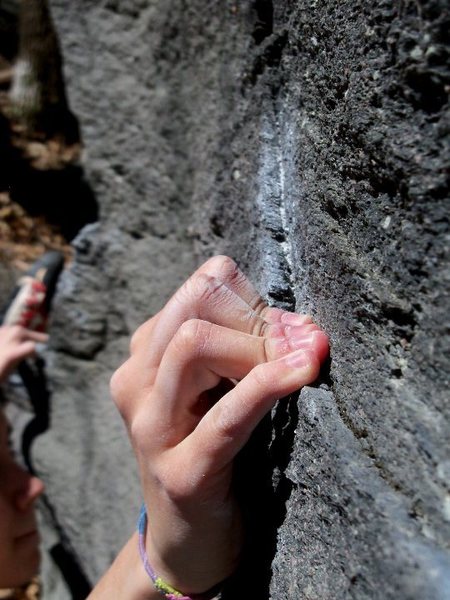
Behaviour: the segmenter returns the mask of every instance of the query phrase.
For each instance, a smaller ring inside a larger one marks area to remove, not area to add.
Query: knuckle
[[[236,277],[240,272],[238,267],[234,260],[229,257],[225,255],[216,255],[207,261],[204,266],[210,272],[214,273],[217,277],[229,280],[230,277]]]
[[[128,361],[127,361],[114,372],[110,380],[109,387],[111,396],[117,408],[122,416],[124,416],[126,403],[126,378],[125,373],[126,373]]]
[[[194,318],[186,321],[182,323],[178,330],[176,335],[181,343],[188,345],[190,344],[192,340],[196,339],[202,324],[201,320]]]
[[[152,438],[149,434],[150,429],[148,423],[145,419],[139,418],[139,414],[136,414],[130,421],[128,425],[129,431],[129,436],[131,440],[134,447],[138,450],[144,453],[146,452],[146,444],[150,443]]]
[[[245,275],[238,266],[234,260],[227,256],[223,255],[213,257],[213,258],[205,264],[210,266],[210,272],[214,273],[217,278],[233,288],[238,289],[246,287],[248,289],[252,289]],[[267,305],[257,292],[253,289],[253,294],[251,298],[247,300],[253,311],[258,314],[262,315],[267,310]]]
[[[152,318],[140,325],[133,334],[130,340],[129,349],[130,354],[135,354],[139,349],[142,343],[149,338],[155,322],[155,317]]]
[[[190,354],[199,352],[206,344],[211,334],[212,325],[209,323],[200,319],[194,319],[196,318],[185,321],[179,328],[174,338],[174,342],[183,352],[187,352]]]
[[[136,352],[140,345],[144,331],[144,328],[145,322],[144,325],[140,325],[136,330],[131,337],[130,342],[130,354],[134,354]]]
[[[125,422],[132,445],[136,453],[141,460],[148,463],[151,458],[151,470],[152,474],[158,474],[158,469],[162,454],[162,449],[166,443],[166,431],[161,422],[160,416],[154,411],[148,411],[148,402],[152,403],[152,396],[146,397],[147,402],[141,402],[142,398],[138,399],[137,403],[133,408],[129,410],[128,418]]]
[[[210,259],[205,265],[206,268],[209,274],[211,274],[216,278],[222,282],[233,287],[239,288],[247,279],[234,260],[227,256],[223,255],[219,255]]]
[[[222,286],[222,282],[213,276],[202,273],[200,273],[193,277],[190,292],[194,297],[196,302],[200,304],[210,302],[215,297]]]
[[[139,341],[141,337],[142,331],[142,324],[133,334],[130,340],[129,347],[129,353],[132,354],[136,351],[136,349],[139,345]]]
[[[245,276],[239,268],[235,261],[230,258],[226,256],[219,256],[218,259],[216,268],[218,278],[227,283],[239,287],[239,285],[245,281]]]

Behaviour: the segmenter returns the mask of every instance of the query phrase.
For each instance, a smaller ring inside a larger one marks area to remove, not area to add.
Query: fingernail
[[[294,313],[284,312],[281,316],[281,322],[285,324],[296,326],[303,325],[303,324],[312,322],[311,316],[307,315],[301,315]]]
[[[285,331],[285,335],[292,338],[297,337],[300,335],[304,335],[313,331],[315,331],[319,328],[312,322],[307,322],[303,324],[294,326],[292,325],[284,325]]]
[[[302,350],[298,350],[286,356],[285,361],[288,366],[299,368],[309,365],[311,361],[309,353]]]
[[[308,345],[312,344],[314,340],[314,331],[309,333],[305,333],[301,334],[300,333],[294,334],[289,336],[289,344],[292,350],[303,348]]]

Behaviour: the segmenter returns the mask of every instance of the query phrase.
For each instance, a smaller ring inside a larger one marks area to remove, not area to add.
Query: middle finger
[[[258,336],[266,332],[268,325],[267,321],[259,314],[263,305],[258,304],[258,311],[254,309],[243,299],[223,282],[217,278],[201,272],[197,272],[187,281],[169,301],[160,313],[152,329],[152,344],[150,352],[150,365],[159,365],[166,348],[181,325],[186,321],[192,319],[199,319],[234,330]]]

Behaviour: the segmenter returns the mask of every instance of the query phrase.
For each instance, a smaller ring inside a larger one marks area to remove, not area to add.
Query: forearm
[[[135,533],[125,545],[111,566],[96,586],[87,600],[109,600],[113,598],[132,600],[161,600],[161,595],[154,587],[149,577],[144,570],[139,554],[137,533]]]

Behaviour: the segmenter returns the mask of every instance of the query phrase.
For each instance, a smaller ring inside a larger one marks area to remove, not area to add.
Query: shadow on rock
[[[250,597],[266,600],[270,597],[270,585],[272,573],[272,562],[276,554],[278,529],[284,521],[286,513],[286,505],[292,490],[292,484],[286,477],[284,472],[288,463],[295,434],[295,426],[298,420],[297,397],[292,396],[280,402],[279,408],[261,422],[238,458],[235,473],[235,488],[242,507],[246,531],[247,546],[244,551],[240,567],[227,585],[223,595],[224,600],[243,600]]]

